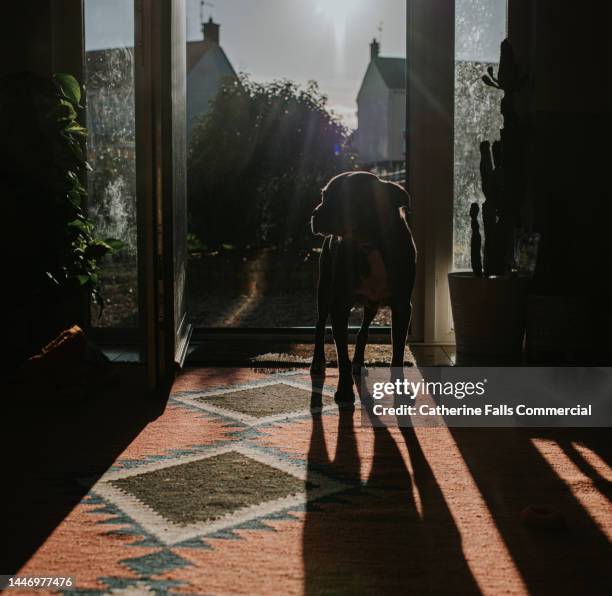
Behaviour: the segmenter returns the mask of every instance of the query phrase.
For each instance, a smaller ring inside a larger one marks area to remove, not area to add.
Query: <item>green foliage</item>
[[[99,258],[121,248],[120,242],[110,239],[104,240],[95,238],[93,224],[85,217],[84,206],[87,192],[81,183],[81,176],[88,167],[82,146],[87,130],[78,123],[81,94],[80,85],[71,75],[59,74],[50,80],[27,72],[0,78],[0,173],[2,177],[5,214],[5,230],[13,257],[7,261],[9,277],[16,290],[16,300],[85,287],[100,304],[98,292]]]
[[[315,82],[311,82],[305,89],[288,80],[262,84],[254,82],[242,74],[238,81],[229,81],[220,88],[208,112],[194,128],[189,151],[189,202],[191,230],[208,246],[217,247],[224,243],[237,246],[254,245],[289,245],[310,238],[308,223],[312,209],[320,201],[320,190],[330,177],[342,171],[356,167],[355,158],[347,149],[347,130],[326,107],[326,97],[321,94]]]
[[[197,235],[192,233],[187,233],[187,248],[189,253],[197,253],[206,250],[206,246],[201,242]]]

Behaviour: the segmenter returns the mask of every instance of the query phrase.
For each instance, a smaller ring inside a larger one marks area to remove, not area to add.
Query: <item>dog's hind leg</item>
[[[412,306],[409,302],[408,305],[404,304],[395,304],[392,308],[392,360],[391,367],[403,368],[404,362],[405,345],[411,318]]]
[[[364,364],[365,358],[365,349],[367,342],[370,325],[377,313],[377,307],[373,307],[364,306],[363,318],[362,321],[361,326],[357,335],[354,355],[352,365],[352,371],[354,375],[359,375]]]
[[[326,325],[329,311],[332,277],[332,267],[330,249],[330,236],[324,240],[321,255],[319,261],[319,278],[317,290],[317,320],[315,332],[315,341],[313,357],[310,369],[311,374],[324,374],[326,366],[325,349],[325,337]]]
[[[311,364],[310,371],[313,374],[324,374],[326,369],[325,346],[325,339],[327,312],[324,318],[320,316],[317,321],[315,332],[315,344],[312,362]]]

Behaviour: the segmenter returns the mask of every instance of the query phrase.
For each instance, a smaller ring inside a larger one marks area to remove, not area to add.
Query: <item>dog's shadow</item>
[[[359,399],[356,407],[342,404],[336,412],[323,409],[324,375],[312,375],[311,409],[312,423],[308,453],[306,490],[308,498],[315,496],[319,474],[343,483],[348,487],[332,497],[307,502],[303,534],[303,550],[306,594],[344,594],[443,591],[449,584],[445,573],[439,569],[440,556],[444,557],[444,568],[452,569],[454,586],[459,580],[463,593],[478,593],[477,587],[465,561],[458,532],[433,475],[414,436],[393,432],[370,415],[373,397],[362,389],[359,377],[355,378]],[[415,492],[429,500],[416,507]],[[407,447],[415,477],[409,471],[406,459]],[[443,553],[437,550],[437,538],[441,538]],[[361,420],[359,416],[367,416],[369,420]]]

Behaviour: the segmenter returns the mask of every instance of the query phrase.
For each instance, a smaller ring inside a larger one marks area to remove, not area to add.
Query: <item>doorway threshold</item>
[[[310,366],[313,347],[314,327],[298,327],[297,328],[269,329],[196,329],[193,334],[186,361],[186,366],[249,366],[253,367],[266,366],[306,368]],[[455,361],[454,346],[429,345],[407,342],[406,363],[415,363],[420,366],[452,366]],[[388,366],[391,360],[390,329],[379,327],[371,330],[368,345],[366,349],[366,365],[375,366]],[[327,329],[325,350],[327,362],[333,367],[336,359],[331,329]],[[349,329],[349,351],[353,351],[357,326]]]

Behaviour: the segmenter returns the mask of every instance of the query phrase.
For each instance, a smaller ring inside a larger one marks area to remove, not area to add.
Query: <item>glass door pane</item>
[[[399,0],[369,0],[225,2],[187,1],[187,98],[189,241],[188,310],[195,327],[277,328],[314,325],[316,313],[315,294],[322,237],[313,237],[309,226],[310,214],[320,199],[320,190],[332,176],[349,169],[368,169],[400,183],[405,178],[406,36],[406,4]],[[390,325],[390,309],[381,308],[373,325]],[[352,313],[351,324],[361,323],[360,308]]]
[[[480,156],[479,145],[482,140],[497,140],[502,122],[499,103],[501,98],[501,92],[484,84],[481,78],[490,65],[497,71],[501,41],[506,37],[506,0],[455,0],[455,100],[454,161],[454,219],[453,270],[470,270],[470,203],[483,201],[479,170]]]
[[[92,305],[91,322],[94,327],[126,328],[138,326],[138,287],[135,132],[134,73],[134,0],[84,0],[85,28],[85,79],[88,138],[87,143],[87,156],[92,169],[88,176],[88,209],[100,236],[122,240],[125,246],[116,254],[106,259],[103,265],[101,285],[104,307],[101,314],[96,306]]]

